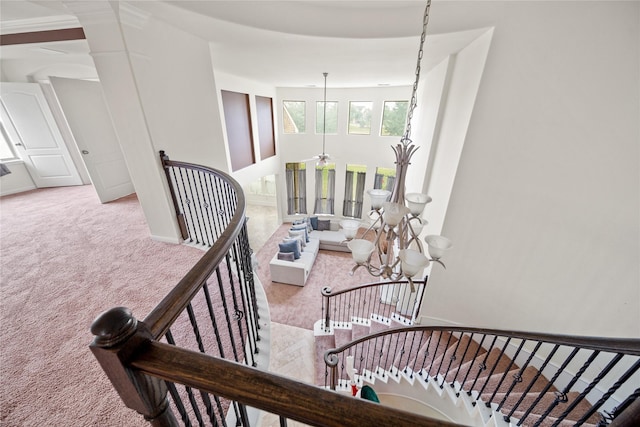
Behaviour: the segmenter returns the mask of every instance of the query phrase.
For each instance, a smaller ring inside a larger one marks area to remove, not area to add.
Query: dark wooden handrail
[[[245,197],[240,185],[227,174],[207,167],[169,160],[162,154],[163,167],[185,168],[217,176],[226,182],[234,210],[232,218],[225,217],[224,231],[215,237],[211,247],[177,285],[142,322],[138,322],[128,309],[117,307],[102,314],[92,325],[94,340],[90,348],[127,406],[142,414],[154,426],[177,426],[178,422],[167,397],[173,383],[221,397],[311,425],[322,426],[396,426],[417,425],[429,427],[457,425],[374,403],[260,370],[250,366],[159,341],[167,332],[172,324],[184,311],[196,294],[229,254],[239,237],[246,239],[245,224]],[[336,354],[362,342],[394,333],[436,331],[493,335],[501,337],[537,341],[595,350],[640,356],[640,338],[600,338],[478,328],[413,326],[395,328],[366,336],[325,353],[325,360],[337,360]],[[628,408],[610,425],[627,427],[638,424],[640,417],[640,398],[630,404],[632,398],[627,398]],[[356,289],[378,286],[382,283],[370,283],[334,293],[329,289],[323,289],[323,297],[329,297],[344,294]],[[240,252],[249,253],[247,244],[241,244]],[[246,409],[239,417],[246,421]]]
[[[393,328],[361,337],[337,348],[325,351],[325,362],[329,355],[343,352],[347,349],[363,342],[387,335],[409,332],[423,332],[436,331],[470,333],[482,335],[493,335],[501,337],[516,339],[524,339],[534,341],[541,341],[546,343],[579,347],[585,349],[619,353],[640,356],[640,339],[632,338],[610,338],[554,334],[519,331],[515,331],[468,327],[434,326],[412,326]]]
[[[237,237],[240,233],[245,221],[245,213],[246,205],[244,193],[239,183],[230,176],[220,171],[206,167],[178,161],[164,160],[164,165],[168,166],[188,168],[211,174],[222,178],[234,187],[237,204],[234,214],[224,231],[208,251],[151,312],[147,316],[143,321],[149,328],[154,338],[157,339],[166,333],[169,328],[192,299],[202,285],[220,264],[227,254]]]
[[[158,342],[151,342],[144,352],[130,361],[130,365],[143,373],[172,382],[179,383],[210,393],[222,396],[270,412],[311,425],[322,426],[360,427],[365,426],[415,426],[434,427],[457,426],[457,424],[425,417],[390,407],[381,405],[362,399],[358,399],[247,366]]]
[[[399,281],[377,282],[372,282],[364,284],[351,286],[349,288],[336,291],[333,291],[330,287],[326,286],[321,290],[322,295],[326,297],[334,297],[339,295],[348,293],[356,291],[364,288],[385,286],[397,284],[409,284],[409,281],[405,280],[397,280]],[[422,281],[414,280],[413,283],[417,285],[423,284],[426,282]]]

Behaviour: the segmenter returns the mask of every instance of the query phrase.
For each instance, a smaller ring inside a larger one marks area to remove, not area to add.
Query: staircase
[[[610,360],[613,352],[607,355],[589,345],[578,347],[557,341],[533,339],[525,334],[512,336],[469,328],[441,328],[407,327],[411,320],[392,313],[388,318],[373,314],[369,319],[353,317],[351,322],[330,323],[329,329],[324,321],[315,324],[317,362],[315,383],[351,395],[351,389],[345,367],[345,356],[354,356],[358,389],[367,384],[376,391],[382,404],[465,425],[476,426],[540,426],[607,425],[620,402],[609,398],[625,383],[636,392],[630,398],[637,398],[640,383],[637,374],[640,364],[638,356],[618,356],[628,358],[622,365],[627,370],[621,377],[609,378],[609,371],[617,371]],[[332,349],[335,371],[326,365],[325,352]],[[595,366],[603,370],[592,374],[593,381],[583,379],[582,374]],[[570,375],[565,368],[571,364],[578,373]]]

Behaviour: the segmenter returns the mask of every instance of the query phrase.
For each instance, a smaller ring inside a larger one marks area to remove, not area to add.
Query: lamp
[[[351,271],[351,276],[358,268],[363,267],[373,276],[391,280],[407,278],[411,285],[411,291],[416,292],[412,279],[420,274],[433,261],[446,268],[441,259],[445,251],[452,246],[450,240],[442,236],[430,235],[425,238],[430,258],[425,255],[419,236],[427,222],[420,217],[426,205],[433,200],[430,196],[420,193],[405,193],[406,173],[412,156],[417,148],[410,139],[412,117],[416,104],[417,87],[420,75],[420,67],[430,10],[431,0],[427,0],[423,18],[423,24],[415,76],[405,132],[400,141],[393,149],[396,159],[396,177],[393,192],[377,189],[367,191],[371,200],[372,210],[369,215],[373,222],[360,238],[351,240],[348,245],[351,250],[355,265]],[[375,237],[371,240],[365,238],[369,232],[373,232]]]

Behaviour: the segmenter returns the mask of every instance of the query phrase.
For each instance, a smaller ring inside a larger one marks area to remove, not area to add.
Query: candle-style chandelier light
[[[372,223],[360,238],[353,239],[348,244],[356,265],[352,268],[351,275],[360,267],[366,268],[371,275],[390,280],[408,279],[411,284],[412,293],[415,290],[412,279],[422,273],[431,262],[435,262],[445,267],[441,259],[445,251],[451,247],[451,241],[445,237],[436,235],[426,235],[425,240],[430,258],[425,255],[420,235],[427,222],[420,217],[425,207],[432,200],[429,195],[418,193],[405,193],[405,183],[407,170],[412,156],[417,149],[410,139],[412,115],[417,104],[416,97],[431,2],[428,0],[423,17],[423,25],[418,55],[417,64],[405,131],[400,142],[393,149],[396,159],[396,176],[392,192],[380,189],[368,190],[371,199],[372,209],[370,216]]]

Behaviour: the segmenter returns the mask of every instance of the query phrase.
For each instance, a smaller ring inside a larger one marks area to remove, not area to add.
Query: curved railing
[[[138,321],[131,311],[122,307],[116,307],[98,316],[91,328],[94,338],[90,348],[126,406],[141,414],[152,426],[204,425],[223,426],[232,425],[245,426],[256,425],[248,414],[247,406],[279,415],[282,426],[288,418],[313,426],[416,425],[428,427],[457,425],[342,395],[333,391],[272,374],[256,367],[259,336],[258,309],[245,221],[245,202],[240,186],[226,174],[201,166],[172,161],[162,154],[162,160],[183,237],[191,243],[210,248],[202,258],[143,321]],[[611,425],[629,427],[638,425],[640,414],[638,400],[629,402]]]
[[[543,425],[558,425],[564,421],[575,422],[577,426],[585,423],[606,425],[626,411],[638,411],[629,407],[640,397],[640,339],[626,339],[583,337],[460,327],[436,327],[415,326],[394,328],[365,336],[325,353],[330,388],[347,390],[350,383],[349,369],[353,368],[358,373],[353,380],[361,387],[366,384],[403,378],[410,382],[418,381],[442,389],[449,387],[456,396],[466,395],[473,406],[480,402],[502,414],[505,421],[518,420],[516,425],[536,426]]]
[[[108,311],[98,318],[92,327],[95,338],[92,349],[116,386],[123,378],[114,378],[106,354],[113,353],[114,344],[126,340],[128,344],[139,333],[143,333],[143,342],[164,342],[170,345],[252,366],[257,366],[259,332],[258,311],[246,225],[244,196],[240,185],[229,176],[219,171],[197,165],[172,161],[161,151],[161,158],[183,237],[188,242],[208,249],[197,263],[142,321],[138,322],[128,310],[119,307]],[[247,421],[246,411],[243,405],[216,395],[209,395],[172,383],[163,384],[148,378],[144,382],[167,390],[171,396],[170,407],[188,426],[190,417],[201,423],[207,418],[212,424],[224,424],[231,407],[235,418]],[[123,398],[129,406],[130,391],[126,391]],[[120,325],[120,329],[113,329],[115,325]]]
[[[349,327],[352,323],[367,324],[372,320],[388,324],[392,321],[405,325],[412,325],[415,317],[419,310],[428,279],[422,281],[415,281],[411,284],[407,281],[391,281],[370,283],[356,286],[334,292],[329,286],[322,289],[323,302],[322,309],[323,319],[322,326],[325,332],[329,332],[335,327],[342,328]]]

